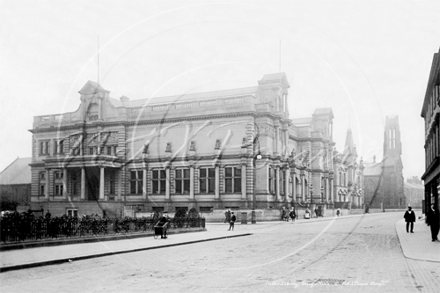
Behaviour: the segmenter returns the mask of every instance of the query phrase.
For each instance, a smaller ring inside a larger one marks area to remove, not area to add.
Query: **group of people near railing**
[[[154,213],[149,217],[143,217],[139,218],[133,217],[110,218],[106,216],[103,217],[96,214],[88,215],[81,217],[73,217],[69,215],[65,215],[58,217],[54,217],[48,212],[44,216],[35,216],[31,211],[20,213],[16,212],[5,214],[0,218],[1,236],[1,242],[13,242],[29,240],[48,239],[66,237],[113,234],[124,233],[152,231],[160,218],[160,213]],[[168,228],[193,227],[204,227],[205,223],[204,219],[199,217],[182,217],[169,219],[170,224]]]

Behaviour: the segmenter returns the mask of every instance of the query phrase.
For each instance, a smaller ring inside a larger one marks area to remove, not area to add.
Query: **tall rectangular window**
[[[46,172],[40,172],[39,175],[39,194],[40,196],[44,196],[45,194],[46,176]]]
[[[40,144],[40,155],[48,155],[49,153],[49,141],[41,141]]]
[[[241,168],[237,167],[226,167],[225,170],[225,192],[228,193],[236,193],[241,192]]]
[[[214,193],[215,191],[215,168],[200,168],[200,181],[199,179],[200,185],[200,193]]]
[[[57,171],[54,174],[54,194],[55,196],[59,196],[63,195],[63,181],[62,183],[63,177],[63,172]]]
[[[143,171],[135,170],[134,171],[130,171],[130,193],[133,194],[141,194],[142,192],[142,188],[143,184],[142,177]]]
[[[190,190],[190,170],[187,168],[183,169],[176,169],[175,172],[175,188],[176,194],[189,194]]]
[[[63,154],[64,146],[63,140],[62,140],[55,142],[56,148],[55,153],[58,154]]]
[[[152,192],[155,194],[165,194],[166,188],[166,171],[162,169],[160,170],[153,170],[152,173],[153,178],[152,179],[152,188],[153,188]]]

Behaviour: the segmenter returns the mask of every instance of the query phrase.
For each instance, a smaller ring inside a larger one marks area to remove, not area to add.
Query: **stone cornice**
[[[74,130],[83,127],[88,129],[91,128],[101,127],[124,126],[146,125],[153,124],[174,123],[179,122],[191,120],[191,121],[204,120],[227,118],[241,117],[250,116],[254,117],[268,116],[274,119],[280,118],[274,114],[269,112],[265,113],[258,113],[254,111],[248,111],[246,112],[226,113],[207,115],[194,116],[186,117],[172,117],[165,119],[142,120],[136,121],[119,121],[103,122],[101,121],[93,123],[79,123],[70,125],[66,125],[58,127],[51,126],[43,128],[36,128],[28,130],[32,133],[52,132],[66,130]]]

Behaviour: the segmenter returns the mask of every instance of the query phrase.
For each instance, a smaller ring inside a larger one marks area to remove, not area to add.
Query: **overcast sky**
[[[384,124],[386,115],[398,115],[402,134],[404,177],[421,176],[424,171],[424,123],[420,115],[433,55],[440,48],[440,1],[411,0],[349,1],[160,1],[35,1],[0,0],[0,135],[1,145],[0,170],[4,170],[16,157],[31,157],[31,130],[34,116],[76,111],[80,103],[78,91],[89,80],[97,81],[98,35],[100,47],[99,61],[100,83],[114,99],[124,95],[132,99],[252,86],[265,74],[282,71],[286,73],[291,86],[289,93],[290,118],[308,117],[318,107],[332,107],[335,116],[334,127],[336,148],[343,151],[347,129],[352,129],[359,155],[370,162],[375,154],[378,160],[382,158]]]

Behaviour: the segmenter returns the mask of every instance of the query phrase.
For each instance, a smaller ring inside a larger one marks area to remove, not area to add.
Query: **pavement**
[[[406,223],[403,219],[396,222],[396,230],[403,253],[405,257],[410,259],[417,260],[429,261],[434,262],[440,262],[440,241],[432,242],[431,236],[430,227],[426,225],[424,217],[420,218],[422,219],[417,219],[414,225],[414,233],[406,233]]]
[[[197,232],[172,234],[166,239],[154,239],[151,234],[144,237],[125,236],[112,239],[108,237],[104,238],[95,238],[93,243],[91,239],[73,240],[69,243],[65,242],[60,245],[56,245],[41,241],[39,245],[30,245],[21,249],[13,249],[0,252],[0,273],[19,269],[64,263],[112,255],[184,245],[200,242],[239,237],[251,236],[255,230],[271,226],[278,222],[257,222],[259,223],[246,225],[238,223],[235,231],[226,231],[227,224],[219,223],[206,223],[206,230]],[[440,262],[440,241],[431,242],[430,231],[422,219],[415,222],[414,233],[406,233],[405,221],[401,220],[396,222],[396,230],[404,256],[411,259],[434,262]],[[320,221],[330,221],[333,217],[325,218],[299,219],[295,224],[305,224]],[[367,215],[354,215],[344,216],[340,218],[368,216],[374,216],[367,213]]]

